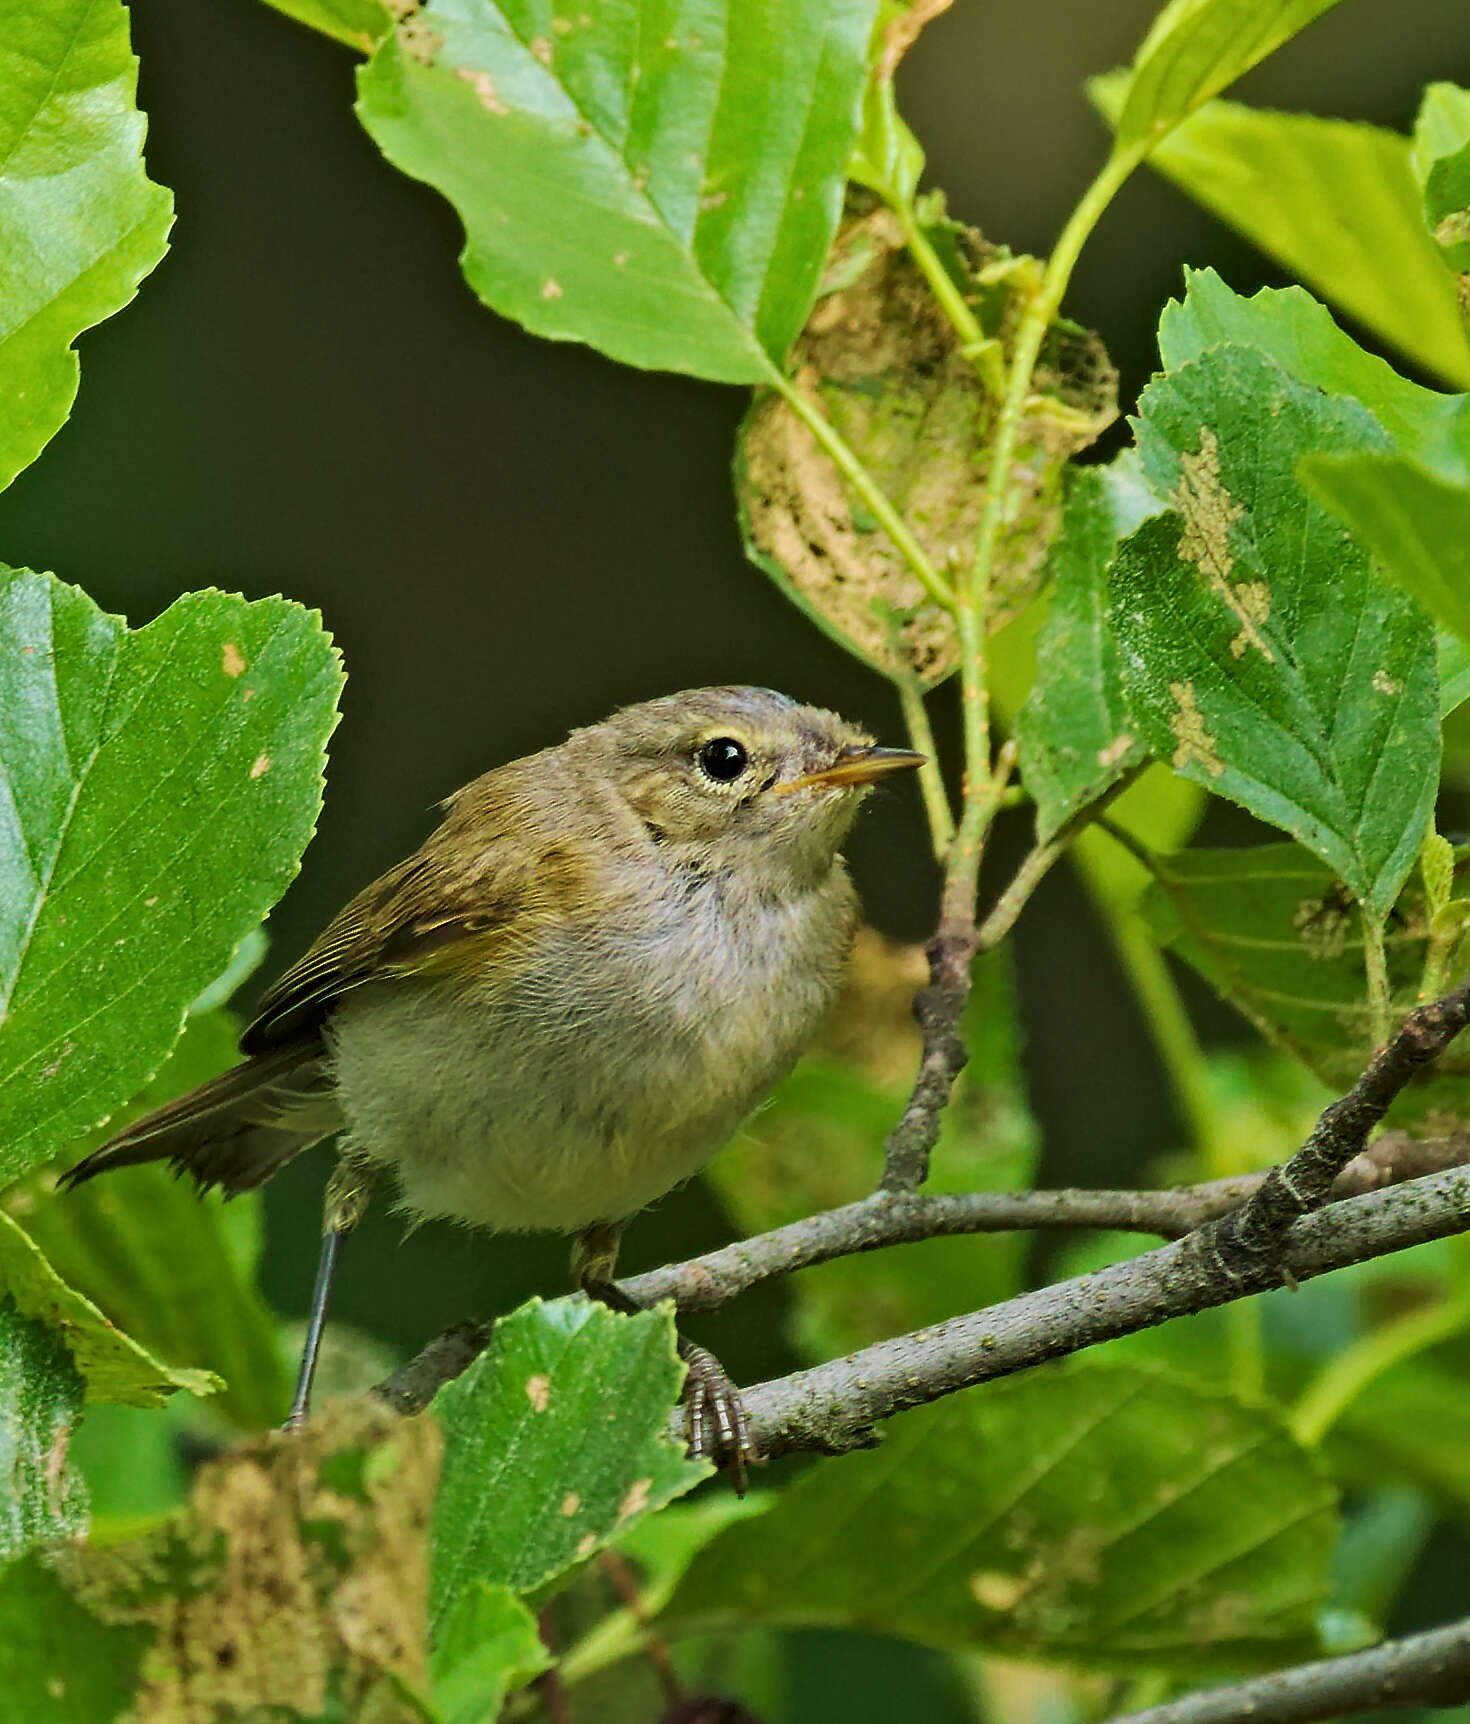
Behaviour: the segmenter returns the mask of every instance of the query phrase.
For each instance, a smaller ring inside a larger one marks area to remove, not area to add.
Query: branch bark
[[[1470,1699],[1470,1620],[1391,1642],[1358,1653],[1298,1666],[1223,1687],[1201,1691],[1172,1702],[1114,1718],[1110,1724],[1235,1724],[1246,1718],[1253,1724],[1310,1724],[1379,1708],[1418,1705],[1449,1707]]]

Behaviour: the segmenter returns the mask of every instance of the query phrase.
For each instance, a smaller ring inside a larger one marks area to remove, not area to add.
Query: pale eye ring
[[[704,742],[698,750],[697,759],[700,770],[711,780],[721,785],[733,783],[746,771],[749,763],[748,753],[744,745],[733,737],[717,737]]]

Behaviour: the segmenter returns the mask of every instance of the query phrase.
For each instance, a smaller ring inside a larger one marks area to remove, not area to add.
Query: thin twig
[[[1390,1642],[1354,1654],[1297,1666],[1223,1687],[1204,1690],[1158,1706],[1116,1717],[1110,1724],[1240,1724],[1308,1724],[1376,1709],[1414,1705],[1450,1707],[1470,1699],[1470,1620]]]
[[[1324,1110],[1306,1143],[1285,1165],[1272,1170],[1259,1189],[1241,1209],[1208,1225],[1197,1238],[1197,1247],[1225,1276],[1253,1276],[1261,1264],[1270,1262],[1291,1223],[1325,1203],[1337,1176],[1365,1147],[1369,1133],[1420,1069],[1437,1059],[1470,1020],[1470,985],[1467,981],[1440,999],[1412,1010],[1395,1036],[1383,1047],[1347,1095]]]

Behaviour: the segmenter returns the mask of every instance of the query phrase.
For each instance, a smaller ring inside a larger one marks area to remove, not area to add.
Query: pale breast
[[[329,1037],[350,1142],[396,1169],[406,1208],[500,1229],[565,1231],[631,1214],[697,1171],[794,1063],[836,991],[855,916],[853,891],[840,862],[820,887],[788,901],[762,903],[729,881],[685,881],[651,896],[636,931],[553,930],[519,961],[514,975],[474,989],[430,977],[383,981],[346,998],[334,1017]]]

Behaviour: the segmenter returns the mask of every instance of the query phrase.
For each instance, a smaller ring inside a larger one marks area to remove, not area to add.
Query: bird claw
[[[748,1466],[761,1459],[749,1429],[748,1419],[740,1391],[713,1354],[681,1337],[677,1348],[688,1369],[684,1390],[691,1456],[708,1460],[727,1472],[737,1496],[744,1496],[748,1481]]]

